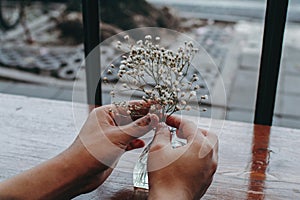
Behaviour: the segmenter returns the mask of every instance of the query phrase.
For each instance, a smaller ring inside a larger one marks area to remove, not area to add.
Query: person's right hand
[[[217,167],[218,138],[215,134],[199,129],[196,124],[191,121],[181,119],[178,117],[172,116],[168,118],[166,123],[171,126],[177,128],[177,135],[181,138],[187,139],[187,144],[177,148],[172,148],[171,143],[171,135],[167,125],[164,123],[160,123],[157,128],[154,140],[153,141],[148,158],[149,195],[149,200],[158,199],[178,199],[183,200],[200,199],[204,194],[211,183]]]

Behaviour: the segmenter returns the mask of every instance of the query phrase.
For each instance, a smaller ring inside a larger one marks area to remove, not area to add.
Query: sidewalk
[[[260,58],[261,44],[262,26],[256,23],[243,23],[244,28],[249,30],[246,35],[243,47],[241,48],[240,61],[238,69],[235,73],[235,78],[232,83],[232,89],[229,95],[227,115],[227,119],[232,120],[249,122],[253,121],[254,117],[255,102]],[[282,61],[277,93],[274,118],[273,125],[296,128],[300,128],[300,109],[298,105],[300,101],[300,91],[298,87],[300,84],[300,67],[299,63],[300,47],[300,40],[295,37],[300,30],[298,25],[288,24],[285,35],[285,44],[283,49]]]
[[[253,122],[258,74],[260,58],[263,24],[256,22],[240,22],[232,26],[210,25],[206,27],[200,27],[189,34],[205,48],[212,57],[222,74],[227,96],[227,105],[218,105],[221,111],[225,106],[227,110],[226,120]],[[298,24],[288,24],[285,36],[285,43],[280,76],[278,87],[276,105],[273,125],[300,128],[300,108],[298,104],[300,101],[300,91],[297,86],[300,85],[300,67],[299,63],[300,47],[300,40],[298,37],[300,33],[300,28]],[[50,99],[72,101],[73,81],[65,81],[53,77],[49,77],[41,75],[30,75],[26,72],[19,72],[23,82],[18,82],[8,81],[4,79],[0,80],[0,93],[16,94]],[[208,84],[214,85],[216,81],[216,75],[211,73],[208,68],[203,76],[208,80]],[[107,91],[104,92],[104,103],[110,103],[110,97]],[[84,90],[85,85],[85,80],[81,79],[80,90]],[[0,66],[1,73],[7,69]],[[204,116],[210,116],[210,109]],[[35,76],[35,78],[30,77]]]

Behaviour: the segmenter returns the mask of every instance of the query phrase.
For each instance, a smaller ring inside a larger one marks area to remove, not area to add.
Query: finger
[[[118,126],[128,124],[144,116],[148,113],[150,108],[153,103],[152,101],[147,101],[149,102],[144,101],[140,101],[136,100],[137,101],[131,101],[123,104],[117,105],[111,105],[107,106],[106,110],[110,113],[112,117]]]
[[[166,121],[167,124],[173,127],[177,128],[177,129],[176,133],[178,137],[183,139],[187,139],[188,144],[189,143],[193,141],[195,137],[199,137],[198,133],[197,135],[198,130],[197,129],[197,125],[193,122],[189,120],[183,119],[177,116],[169,116]]]
[[[213,154],[213,159],[216,163],[218,160],[218,145],[219,141],[218,140],[218,136],[215,134],[211,132],[206,132],[206,136],[208,139],[210,145],[213,149],[214,153]]]
[[[171,134],[168,126],[163,122],[157,125],[155,134],[153,143],[155,144],[156,143],[161,142],[167,144],[171,144]]]
[[[118,128],[120,132],[123,139],[123,142],[127,142],[128,143],[134,139],[144,135],[145,134],[155,127],[157,126],[159,120],[157,116],[153,114],[147,114],[147,115],[137,120],[132,122],[129,124],[123,126],[119,126]]]
[[[204,130],[200,131],[205,133],[204,140],[202,140],[202,144],[199,153],[199,157],[202,158],[209,154],[211,155],[213,160],[216,162],[217,162],[218,158],[217,154],[218,150],[218,136],[213,133]]]
[[[141,148],[145,146],[145,142],[143,140],[139,139],[135,139],[131,141],[127,146],[126,151],[129,151],[135,149]]]

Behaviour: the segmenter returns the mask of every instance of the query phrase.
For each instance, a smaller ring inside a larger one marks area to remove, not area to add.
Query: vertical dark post
[[[277,85],[281,58],[283,38],[285,27],[287,11],[288,4],[288,0],[267,0],[267,7],[265,20],[264,35],[262,51],[259,78],[257,95],[255,115],[254,123],[257,124],[268,125],[272,125]]]
[[[84,27],[84,43],[86,63],[86,71],[87,93],[88,105],[102,105],[101,90],[101,81],[99,81],[101,73],[100,62],[100,48],[96,47],[100,44],[99,35],[99,7],[98,0],[82,0],[83,25]]]

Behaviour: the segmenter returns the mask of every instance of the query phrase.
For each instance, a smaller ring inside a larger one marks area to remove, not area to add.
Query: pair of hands
[[[110,106],[104,106],[93,110],[81,131],[79,137],[81,142],[93,157],[98,160],[100,164],[98,178],[93,179],[93,183],[84,192],[90,191],[96,188],[106,180],[121,155],[126,151],[142,147],[146,144],[138,138],[154,128],[156,129],[154,139],[152,143],[148,159],[149,181],[149,199],[170,199],[176,197],[176,199],[200,199],[204,194],[211,183],[212,179],[217,167],[217,161],[218,141],[217,136],[204,130],[199,129],[195,123],[175,116],[168,117],[166,123],[159,123],[158,117],[153,114],[147,114],[149,110],[150,104],[143,103],[142,109],[135,110],[135,106],[141,107],[140,102],[132,102],[132,107],[134,115],[129,115],[126,108]],[[177,136],[187,140],[187,145],[173,149],[171,143],[171,135],[167,125],[177,128]]]
[[[95,189],[104,182],[111,173],[114,167],[123,153],[130,150],[143,147],[145,145],[143,141],[137,138],[156,128],[155,137],[152,144],[148,158],[149,192],[149,199],[153,200],[158,199],[199,199],[205,192],[211,183],[213,175],[217,166],[217,138],[215,135],[199,129],[193,122],[181,119],[175,116],[169,117],[165,123],[159,123],[158,117],[153,114],[146,114],[149,112],[150,104],[138,102],[131,102],[132,106],[130,108],[133,114],[127,114],[128,109],[121,107],[117,107],[110,105],[97,108],[92,111],[80,132],[78,136],[70,147],[57,156],[33,168],[3,182],[0,183],[0,199],[20,199],[24,200],[29,199],[69,199],[81,194],[89,192]],[[171,145],[171,136],[167,125],[177,128],[177,135],[181,138],[187,139],[187,145],[173,149]]]

